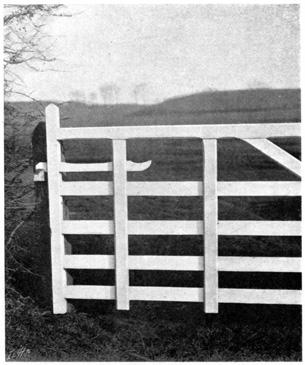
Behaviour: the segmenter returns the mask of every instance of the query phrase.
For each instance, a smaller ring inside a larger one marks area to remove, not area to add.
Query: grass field
[[[300,306],[221,304],[217,315],[203,314],[202,303],[158,303],[132,302],[130,312],[117,312],[112,301],[91,301],[71,300],[75,311],[66,315],[53,315],[48,307],[40,306],[29,298],[19,302],[18,310],[9,303],[7,309],[8,316],[6,333],[8,359],[14,360],[17,349],[27,349],[19,360],[32,361],[301,361],[302,318]],[[297,93],[287,92],[285,98],[279,98],[277,94],[267,102],[263,92],[250,105],[250,110],[239,113],[232,107],[243,109],[239,94],[234,94],[230,103],[223,95],[218,95],[201,110],[198,106],[202,98],[184,98],[185,103],[173,100],[155,107],[140,108],[136,106],[128,108],[125,124],[131,117],[139,124],[153,124],[156,119],[172,124],[173,118],[178,116],[179,121],[199,120],[201,111],[208,120],[223,120],[223,115],[228,116],[227,121],[243,122],[245,115],[252,115],[252,122],[261,118],[266,122],[284,115],[290,121],[299,121],[298,104],[295,100]],[[152,166],[144,172],[128,173],[128,181],[202,181],[202,148],[200,140],[178,140],[128,140],[128,159],[137,162],[152,160]],[[218,142],[218,181],[298,181],[293,175],[241,140],[227,139]],[[219,197],[219,220],[301,220],[301,199],[292,197]],[[202,219],[202,197],[128,197],[129,220],[191,220]],[[301,237],[219,236],[219,256],[238,256],[301,257]],[[129,236],[129,255],[203,255],[202,236]],[[301,289],[301,274],[261,273],[230,273],[219,272],[219,283],[221,288]],[[202,272],[130,271],[130,285],[202,287]],[[69,209],[70,219],[113,219],[113,197],[68,197],[64,200]],[[84,141],[65,143],[65,154],[67,162],[100,162],[111,161],[111,141]],[[76,236],[66,236],[72,247],[72,254],[114,254],[113,236]],[[114,285],[114,272],[110,270],[69,270],[75,284],[98,285]],[[65,119],[68,109],[63,108],[63,122],[65,126],[76,125],[97,125],[97,110],[74,105],[73,118]],[[300,160],[301,148],[299,138],[279,138],[272,141]],[[111,173],[69,173],[66,180],[112,180]],[[107,119],[111,112],[104,110],[104,116],[111,125],[124,123],[124,108],[117,111],[117,118]],[[29,233],[22,238],[25,246],[34,233],[29,227]]]

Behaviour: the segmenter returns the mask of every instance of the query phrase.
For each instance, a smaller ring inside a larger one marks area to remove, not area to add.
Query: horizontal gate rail
[[[301,123],[228,124],[218,125],[174,125],[110,127],[60,128],[59,111],[55,105],[49,105],[46,112],[48,165],[37,164],[37,181],[42,181],[47,170],[49,189],[52,263],[53,307],[54,313],[67,313],[67,299],[89,299],[116,300],[117,309],[129,310],[130,301],[141,300],[154,301],[203,302],[207,313],[217,313],[219,303],[301,304],[301,290],[257,289],[231,289],[218,288],[218,272],[301,273],[301,257],[276,257],[218,256],[218,236],[301,236],[301,221],[247,220],[218,220],[218,196],[275,196],[301,196],[301,181],[217,181],[217,139],[226,138],[239,138],[269,157],[298,177],[301,175],[301,162],[266,138],[276,137],[301,137]],[[127,160],[126,140],[141,138],[198,138],[202,140],[203,163],[203,181],[127,181],[127,173],[144,171],[151,166],[152,161],[137,163]],[[202,220],[128,220],[128,196],[193,196],[202,197]],[[204,255],[199,256],[171,256],[129,255],[128,239],[130,235],[146,236],[167,235],[201,235]],[[72,139],[112,139],[113,154],[112,161],[100,163],[65,163],[61,141]],[[202,272],[202,288],[132,286],[129,285],[129,270],[158,271],[181,271]],[[65,198],[70,196],[84,197],[89,196],[113,196],[114,206],[114,220],[70,220],[65,205]],[[115,251],[114,255],[74,255],[65,235],[114,235]],[[72,269],[81,270],[115,270],[115,286],[94,285],[74,285],[68,271]],[[112,172],[114,181],[65,181],[68,172]]]
[[[251,139],[279,137],[301,136],[301,127],[300,123],[267,123],[265,124],[240,124],[198,125],[177,125],[139,126],[117,127],[94,127],[72,128],[61,128],[57,130],[57,140],[80,139],[122,139],[145,138],[194,138],[209,139],[230,138]]]
[[[218,221],[218,235],[241,236],[247,235],[252,236],[301,236],[302,221]],[[156,220],[152,221],[148,220],[142,221],[128,220],[128,235],[203,235],[203,221],[187,220],[179,220],[175,221],[169,220]],[[69,220],[62,221],[62,234],[79,234],[102,235],[109,235],[114,234],[114,225],[112,220],[81,220],[77,221]]]
[[[61,162],[59,165],[59,171],[62,172],[109,172],[113,171],[113,166],[112,162],[98,163],[90,163],[86,164],[82,163],[76,164],[78,163],[69,163]],[[143,163],[135,163],[131,161],[127,161],[126,164],[126,169],[130,172],[143,171],[149,167],[152,161],[148,161]]]
[[[293,182],[280,181],[271,182],[260,181],[256,182],[217,182],[217,196],[301,196],[301,182]],[[142,181],[138,182],[127,182],[127,196],[203,196],[203,186],[202,182],[192,181],[173,182],[169,181],[155,182]],[[109,181],[87,181],[85,182],[62,182],[60,186],[60,196],[94,196],[113,195],[113,183]]]
[[[218,303],[265,304],[291,304],[298,305],[302,304],[302,296],[300,290],[253,289],[223,289],[221,287],[218,291]],[[190,288],[168,287],[157,287],[135,286],[129,288],[129,300],[163,301],[184,302],[204,302],[204,288]],[[64,287],[64,294],[66,298],[75,299],[92,299],[115,300],[115,286],[71,286]]]
[[[301,258],[281,257],[252,257],[218,256],[218,271],[261,272],[301,272]],[[151,270],[184,271],[204,271],[204,256],[151,256],[129,255],[128,270]],[[99,269],[104,270],[115,269],[115,255],[65,255],[63,259],[63,267],[66,269]]]

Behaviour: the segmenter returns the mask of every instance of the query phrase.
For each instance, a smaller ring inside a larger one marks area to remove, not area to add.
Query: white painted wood
[[[288,181],[278,182],[280,181],[271,182],[260,181],[256,182],[218,182],[217,187],[217,196],[301,196],[301,182]],[[202,182],[191,181],[175,182],[160,182],[141,181],[137,182],[127,182],[127,196],[202,196],[203,193]],[[85,181],[83,182],[62,182],[60,188],[60,195],[65,196],[96,196],[113,195],[113,183],[110,181]]]
[[[203,267],[204,265],[202,256],[147,256],[143,256],[133,255],[129,257],[129,270],[157,270],[180,271],[203,271]]]
[[[258,304],[274,304],[297,305],[302,305],[302,290],[280,290],[270,289],[266,290],[256,289],[219,289],[219,302],[224,303],[229,303]]]
[[[67,234],[103,234],[107,235],[110,234],[114,234],[114,225],[113,221],[99,220],[88,220],[90,221],[83,220],[79,221],[72,220],[68,221],[63,221],[62,224],[62,233]]]
[[[217,233],[218,211],[217,184],[217,140],[203,140],[203,221],[204,249],[204,263],[205,267],[204,274],[204,305],[206,313],[218,313],[218,271],[217,267],[218,247],[218,231]]]
[[[103,270],[110,269],[115,269],[115,255],[65,255],[63,258],[63,267],[67,269],[105,269]]]
[[[132,235],[191,235],[193,234],[198,235],[203,233],[202,225],[203,226],[202,221],[128,221],[128,233]],[[113,221],[101,221],[93,220],[87,221],[84,220],[80,221],[64,221],[62,228],[64,234],[114,234],[114,226]]]
[[[64,290],[65,298],[70,299],[77,299],[106,300],[114,300],[115,298],[115,286],[100,286],[94,285],[90,286],[72,285],[64,287]]]
[[[88,164],[82,163],[70,163],[62,162],[59,167],[59,171],[62,172],[105,172],[112,171],[112,162],[100,163],[86,163]]]
[[[162,181],[158,182],[144,181],[140,181],[136,182],[128,182],[127,187],[128,195],[131,196],[202,196],[202,182],[190,181],[181,181],[177,182],[173,181]]]
[[[302,225],[300,221],[218,221],[218,235],[239,235],[262,236],[300,236],[302,232]],[[128,220],[128,235],[203,235],[203,221],[181,221],[138,221]],[[84,221],[86,220],[72,221],[63,221],[62,226],[62,233],[67,234],[114,234],[113,221],[100,221],[96,220]]]
[[[287,272],[296,273],[301,272],[301,268],[302,258],[272,257],[242,257],[220,256],[218,259],[218,271],[238,272]],[[201,256],[154,256],[144,255],[146,256],[131,255],[129,258],[129,270],[151,270],[184,271],[204,271],[204,258]],[[65,255],[63,259],[63,267],[67,269],[115,269],[115,260],[113,255]]]
[[[217,188],[218,196],[301,196],[301,182],[287,181],[276,181],[272,182],[260,181],[254,182],[218,182]]]
[[[53,309],[54,314],[67,313],[68,307],[66,299],[64,298],[63,287],[68,284],[68,277],[63,267],[62,259],[64,254],[64,247],[65,243],[61,228],[64,213],[63,208],[63,198],[59,195],[61,177],[59,173],[59,166],[61,159],[61,148],[60,143],[56,139],[57,132],[60,128],[59,111],[58,107],[51,103],[46,109],[46,121],[47,143],[48,169],[49,210],[51,234],[51,250],[52,272]]]
[[[174,125],[142,126],[108,127],[62,128],[58,131],[57,136],[58,140],[69,139],[97,139],[102,138],[119,139],[142,138],[199,138],[204,139],[231,138],[265,138],[278,137],[301,136],[301,123],[268,123],[264,124],[241,124],[195,125]]]
[[[45,171],[41,170],[36,170],[34,173],[33,177],[33,181],[36,182],[43,181],[47,180],[45,178]]]
[[[214,125],[113,127],[95,128],[59,128],[59,109],[51,104],[46,110],[47,118],[48,156],[52,156],[49,168],[50,222],[52,233],[52,262],[54,313],[65,313],[67,309],[67,298],[100,299],[117,299],[117,309],[129,309],[129,300],[193,301],[202,303],[206,297],[205,311],[214,313],[218,311],[218,303],[244,303],[301,304],[301,291],[289,290],[218,289],[218,271],[301,272],[301,258],[239,257],[217,257],[217,235],[281,235],[294,236],[301,235],[301,221],[217,221],[217,196],[300,196],[300,182],[217,182],[216,138],[241,138],[299,176],[302,163],[266,139],[272,137],[301,136],[301,127],[299,123],[275,124]],[[198,182],[127,182],[127,171],[142,171],[150,167],[151,161],[139,164],[126,160],[126,140],[130,138],[204,138],[205,160],[204,183]],[[205,205],[203,221],[128,221],[127,212],[127,195],[136,196],[203,196]],[[145,235],[205,235],[205,257],[157,256],[128,256],[128,234]],[[60,146],[56,138],[61,139],[113,138],[113,163],[87,164],[69,164],[60,161]],[[63,221],[64,213],[62,196],[114,195],[115,221]],[[205,266],[205,288],[129,287],[129,270],[203,271]],[[69,255],[69,248],[64,252],[64,234],[115,234],[116,255]],[[72,286],[64,268],[97,269],[116,269],[116,286]],[[62,182],[60,172],[114,171],[114,182]],[[33,178],[36,182],[43,178],[41,171]]]
[[[286,272],[297,273],[302,271],[302,258],[272,257],[230,257],[222,256],[218,258],[218,271],[243,272]]]
[[[301,304],[301,290],[274,290],[244,289],[219,289],[219,303],[247,303],[270,304]],[[203,288],[180,288],[158,287],[130,287],[130,300],[168,301],[177,302],[203,302]]]
[[[143,171],[147,169],[151,166],[152,161],[150,160],[145,162],[140,163],[136,163],[131,161],[127,161],[126,166],[126,170],[129,172],[136,172]]]
[[[126,140],[113,140],[113,174],[114,196],[114,225],[115,247],[115,258],[116,268],[115,272],[116,282],[116,306],[118,310],[129,310],[129,281],[128,258],[128,213],[127,190],[126,151]]]
[[[167,220],[161,221],[150,221],[129,221],[129,234],[132,235],[193,235],[191,234],[199,235],[203,234],[203,221],[171,221]]]
[[[268,290],[246,289],[219,289],[219,303],[236,303],[279,304],[301,304],[301,290]],[[162,287],[130,287],[130,300],[164,301],[189,302],[203,302],[203,288],[184,288]]]
[[[219,289],[219,303],[247,303],[270,304],[301,304],[301,291],[297,290],[267,290],[245,289]],[[130,287],[130,300],[171,301],[186,302],[203,302],[203,289],[199,288],[184,288],[154,287]]]
[[[113,164],[112,162],[100,163],[67,163],[63,162],[60,164],[59,171],[62,172],[108,172],[113,171]],[[152,160],[141,163],[136,163],[131,161],[127,161],[126,166],[126,170],[130,172],[144,171],[150,167]]]
[[[47,171],[47,163],[45,162],[41,162],[37,164],[36,163],[34,174],[34,182],[43,181],[45,181],[45,174]]]
[[[44,170],[45,172],[49,171],[47,169],[47,162],[40,162],[37,164],[36,165],[35,169],[38,170]]]
[[[39,171],[34,172],[33,179],[34,182],[45,181],[45,172],[43,170],[39,170]]]
[[[300,236],[302,231],[301,228],[301,221],[219,221],[219,228],[218,235],[239,235],[262,236]]]
[[[169,287],[139,287],[134,286],[130,288],[130,300],[157,301],[187,302],[204,302],[204,294],[202,288],[193,288]]]
[[[302,290],[274,290],[270,289],[266,290],[254,289],[219,289],[219,303],[269,304],[302,305]],[[203,302],[203,288],[150,287],[140,287],[130,287],[130,300],[153,301],[195,302]],[[98,299],[111,300],[115,299],[115,286],[68,286],[64,288],[65,298],[76,299]]]
[[[299,177],[301,176],[301,161],[297,159],[293,156],[275,144],[270,141],[266,139],[243,139],[248,143],[265,154],[266,155]]]
[[[79,181],[71,182],[62,182],[60,186],[60,195],[65,196],[106,196],[113,195],[113,182],[109,181],[84,181],[78,182]]]
[[[238,257],[220,256],[218,259],[218,271],[229,271],[234,272],[236,271],[245,272],[301,272],[301,258],[271,257]],[[204,271],[204,258],[201,256],[129,256],[129,270],[158,270],[181,271]]]
[[[137,182],[127,182],[127,195],[130,196],[202,196],[202,183],[196,182],[154,182],[141,181]],[[113,195],[113,183],[110,181],[89,181],[87,182],[62,182],[60,192],[61,196],[90,196],[109,195]]]

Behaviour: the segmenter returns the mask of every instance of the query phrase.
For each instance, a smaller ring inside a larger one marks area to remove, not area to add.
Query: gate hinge
[[[36,163],[34,174],[34,182],[45,181],[45,174],[47,171],[47,163],[45,162],[41,162],[37,164]]]

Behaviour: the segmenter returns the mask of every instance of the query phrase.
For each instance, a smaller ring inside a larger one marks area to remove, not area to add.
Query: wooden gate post
[[[47,150],[48,161],[48,178],[49,200],[49,212],[51,232],[51,252],[52,274],[53,311],[56,314],[64,314],[70,309],[64,295],[65,286],[72,284],[72,279],[63,267],[63,260],[65,253],[69,254],[71,248],[69,244],[66,240],[62,232],[62,224],[68,213],[64,205],[64,200],[60,193],[60,185],[62,181],[62,176],[60,172],[60,165],[62,158],[62,147],[61,142],[57,140],[57,134],[60,127],[60,120],[59,109],[55,104],[50,104],[46,109]]]

